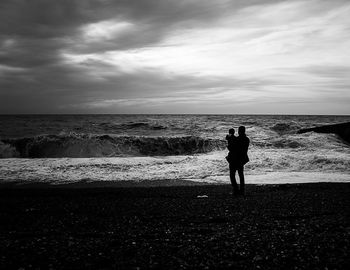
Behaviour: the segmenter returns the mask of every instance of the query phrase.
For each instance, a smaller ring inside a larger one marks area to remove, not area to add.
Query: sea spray
[[[13,146],[9,144],[3,143],[5,142],[0,141],[0,158],[7,158],[18,157],[21,155],[15,150],[17,149]]]

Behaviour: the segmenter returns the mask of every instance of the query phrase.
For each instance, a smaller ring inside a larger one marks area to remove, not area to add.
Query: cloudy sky
[[[47,0],[0,0],[0,113],[190,113],[291,114],[350,114],[350,0],[324,0],[287,1],[271,0]]]

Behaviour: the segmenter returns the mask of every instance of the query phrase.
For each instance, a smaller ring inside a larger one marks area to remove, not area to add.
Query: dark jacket
[[[245,165],[248,161],[249,163],[248,150],[250,142],[250,141],[248,137],[244,135],[242,137],[242,135],[237,137],[237,145],[238,161],[240,165]]]
[[[228,145],[229,153],[227,159],[231,166],[235,167],[239,167],[245,165],[249,160],[248,154],[247,154],[250,142],[249,138],[247,136],[243,135],[244,136],[240,135],[242,136],[235,137],[235,139],[230,142],[229,140]]]

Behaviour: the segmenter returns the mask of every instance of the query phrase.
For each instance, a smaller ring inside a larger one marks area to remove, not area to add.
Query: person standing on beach
[[[230,173],[230,179],[233,189],[234,196],[239,194],[244,195],[245,193],[244,165],[249,161],[248,154],[247,154],[250,142],[249,138],[245,135],[245,126],[240,126],[238,130],[239,136],[235,138],[231,145],[228,142],[228,147],[230,152],[227,159],[229,163]],[[235,177],[236,171],[238,171],[240,182],[240,186],[239,189]]]

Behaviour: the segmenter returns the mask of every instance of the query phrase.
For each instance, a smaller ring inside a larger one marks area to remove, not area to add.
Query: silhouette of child
[[[228,156],[227,154],[226,159],[230,164],[230,160],[231,160],[233,156],[233,152],[236,139],[235,135],[234,137],[235,130],[232,128],[230,129],[229,130],[229,134],[226,135],[227,144],[227,148],[229,151]]]

